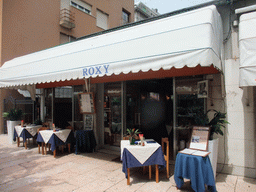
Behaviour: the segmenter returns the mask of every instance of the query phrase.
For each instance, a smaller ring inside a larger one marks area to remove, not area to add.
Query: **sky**
[[[141,2],[145,4],[148,7],[152,9],[158,9],[158,11],[161,15],[162,14],[170,12],[181,9],[189,7],[200,4],[205,3],[210,1],[212,0],[134,0],[135,3]]]

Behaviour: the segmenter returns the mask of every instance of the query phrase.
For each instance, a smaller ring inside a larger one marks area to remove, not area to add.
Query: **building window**
[[[72,36],[64,34],[65,33],[60,33],[60,44],[63,44],[77,40],[76,39],[76,38]]]
[[[101,28],[106,30],[107,28],[108,30],[108,14],[105,13],[97,9],[97,15],[96,22],[97,26]]]
[[[124,10],[122,12],[122,24],[124,25],[128,23],[129,23],[129,19],[130,13]]]
[[[72,6],[88,14],[92,14],[91,13],[92,6],[88,4],[83,1],[77,0],[73,0],[70,2],[71,6]]]

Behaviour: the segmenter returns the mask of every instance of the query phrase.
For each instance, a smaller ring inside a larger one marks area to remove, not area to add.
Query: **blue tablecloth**
[[[34,137],[25,129],[24,128],[19,137],[22,137],[23,138],[23,142],[25,142],[27,138],[32,138]],[[14,127],[14,132],[13,141],[16,141],[16,137],[18,137],[18,136],[16,129]],[[33,136],[36,137],[38,135]]]
[[[178,188],[181,188],[184,183],[184,182],[183,178],[190,179],[191,181],[191,186],[194,191],[198,192],[205,191],[205,184],[207,185],[209,190],[215,192],[216,190],[215,181],[213,172],[210,161],[208,156],[206,157],[197,156],[178,153],[176,159],[174,177],[176,184]]]
[[[64,145],[68,143],[74,143],[74,135],[73,131],[71,131],[65,143],[54,134],[53,133],[48,142],[49,143],[51,144],[51,151],[54,151],[58,145],[59,146]],[[44,142],[44,141],[39,131],[37,138],[37,142]]]
[[[124,147],[122,158],[122,170],[125,174],[127,179],[128,174],[127,173],[127,168],[138,167],[153,165],[159,165],[159,167],[160,169],[166,167],[166,161],[165,161],[161,146],[149,157],[149,159],[142,164],[125,148]]]
[[[96,145],[96,141],[93,130],[77,130],[75,134],[76,144],[75,148],[75,152],[76,154],[80,152],[93,152],[97,144]]]

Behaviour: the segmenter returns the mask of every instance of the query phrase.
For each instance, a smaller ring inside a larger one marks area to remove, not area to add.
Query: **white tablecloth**
[[[53,130],[44,130],[40,131],[40,133],[45,143],[48,143],[49,140],[54,133],[60,140],[61,140],[65,143],[71,131],[71,129],[64,129],[62,130],[58,130],[60,131],[53,132]]]
[[[34,137],[36,135],[38,128],[42,127],[42,125],[27,125],[26,127],[22,127],[19,125],[20,126],[15,126],[15,129],[17,133],[18,137],[20,137],[21,132],[25,129]]]
[[[160,146],[157,142],[155,143],[147,143],[147,141],[154,141],[152,140],[146,140],[146,142],[145,146],[137,145],[130,145],[130,141],[128,140],[122,140],[121,143],[121,158],[122,160],[122,156],[124,148],[126,148],[142,165]]]

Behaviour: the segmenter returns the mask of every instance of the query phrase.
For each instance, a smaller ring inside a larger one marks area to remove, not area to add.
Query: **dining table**
[[[176,157],[175,165],[174,178],[176,184],[179,189],[181,188],[184,183],[184,178],[186,179],[190,179],[192,189],[196,192],[202,192],[206,191],[205,186],[207,186],[208,190],[214,192],[216,191],[215,181],[213,172],[210,160],[208,156],[204,157],[200,156],[178,153]]]
[[[49,144],[50,144],[50,149],[53,153],[54,157],[56,157],[56,149],[58,146],[62,146],[68,144],[69,154],[71,150],[70,147],[73,142],[74,144],[74,134],[72,130],[70,129],[61,129],[59,128],[55,130],[45,130],[39,131],[36,142],[37,141],[42,143],[42,154],[44,154],[43,147],[44,149],[44,145]]]
[[[28,125],[22,125],[24,126],[18,125],[14,127],[14,132],[13,139],[15,142],[17,137],[17,144],[18,148],[20,144],[20,137],[23,138],[23,142],[26,150],[27,148],[27,139],[32,138],[36,139],[37,135],[37,130],[41,127],[43,126],[41,125],[30,124]]]
[[[88,152],[90,153],[94,151],[97,145],[95,137],[94,132],[93,130],[78,130],[76,131],[75,132],[75,142],[76,140],[75,149],[75,154]]]
[[[164,156],[161,145],[152,139],[147,139],[144,141],[145,145],[144,146],[140,145],[138,141],[136,141],[134,145],[131,145],[129,140],[121,140],[121,151],[122,171],[124,172],[127,179],[127,185],[130,185],[130,168],[137,167],[141,167],[148,166],[151,168],[152,165],[155,165],[156,169],[156,183],[160,182],[159,181],[159,167],[162,168],[166,167],[166,162],[164,158]],[[151,180],[151,170],[149,173],[149,177]]]

